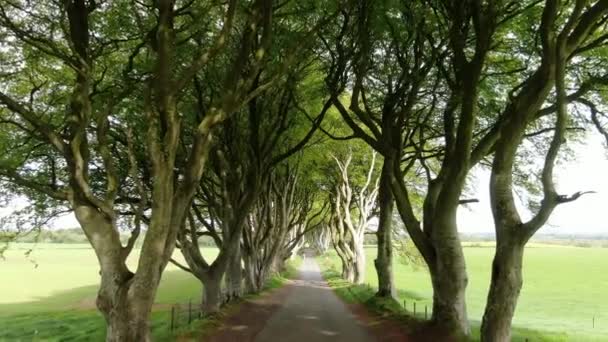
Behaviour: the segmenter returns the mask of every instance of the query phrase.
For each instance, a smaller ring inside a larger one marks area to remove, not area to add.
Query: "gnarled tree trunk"
[[[149,341],[148,316],[148,312],[144,311],[134,311],[133,299],[129,295],[129,289],[132,278],[132,274],[126,270],[113,272],[107,269],[102,274],[102,279],[96,302],[97,307],[104,317],[106,324],[106,341],[127,341],[138,340]]]
[[[217,270],[212,271],[201,274],[198,275],[203,284],[202,311],[206,314],[213,314],[219,312],[222,302],[223,302],[221,285],[222,283],[222,273]]]
[[[96,303],[106,322],[106,341],[150,341],[149,317],[162,270],[146,274],[151,281],[144,285],[142,277],[137,278],[126,266],[126,258],[129,252],[120,243],[118,231],[110,220],[93,208],[83,205],[75,204],[75,215],[92,245],[97,256],[100,266],[101,281],[97,296]],[[142,254],[142,259],[147,256]]]
[[[245,289],[246,293],[251,294],[257,293],[260,290],[256,278],[256,264],[257,264],[255,256],[250,256],[246,253],[243,254],[245,280]]]
[[[378,198],[379,212],[379,222],[378,229],[376,233],[377,239],[377,257],[374,261],[374,264],[378,279],[378,291],[376,295],[379,297],[395,297],[394,277],[392,267],[392,225],[393,197],[391,189],[392,165],[392,159],[387,160],[385,155],[380,181]]]
[[[456,214],[459,203],[459,194],[451,196],[444,196],[440,205],[433,199],[434,195],[433,191],[429,191],[424,209],[424,220],[428,230],[431,244],[434,252],[431,257],[427,259],[434,292],[433,299],[433,310],[432,319],[434,323],[445,328],[454,333],[455,337],[459,338],[463,335],[470,335],[470,326],[467,315],[465,294],[468,283],[466,264],[456,224]]]
[[[342,260],[343,264],[343,274],[347,280],[360,284],[365,282],[366,257],[364,246],[364,238],[372,211],[375,206],[378,193],[378,181],[372,183],[376,155],[374,151],[365,184],[354,194],[348,170],[352,159],[352,152],[342,161],[334,157],[340,173],[333,195],[331,226],[333,231],[332,238],[336,249]],[[356,217],[350,212],[356,210]]]
[[[241,248],[240,243],[235,246],[235,249],[231,253],[231,254],[227,271],[225,276],[226,290],[227,300],[234,300],[242,297],[243,270],[242,266],[241,257]]]
[[[521,241],[513,241],[499,240],[497,246],[495,255],[492,266],[492,273],[491,282],[481,329],[481,341],[488,341],[505,342],[511,340],[511,324],[520,292],[523,283],[522,268],[524,249],[524,243]],[[516,229],[516,227],[511,227],[511,229]]]
[[[466,298],[465,294],[468,281],[464,259],[459,239],[450,241],[438,244],[437,248],[444,248],[442,252],[438,253],[434,263],[429,265],[429,269],[431,277],[433,289],[433,309],[432,320],[438,325],[458,334],[468,335],[470,332],[470,328],[467,316],[466,303]]]
[[[353,283],[357,284],[361,284],[365,283],[366,259],[366,257],[363,242],[355,244],[353,249],[355,258],[353,263],[355,272],[354,276]]]

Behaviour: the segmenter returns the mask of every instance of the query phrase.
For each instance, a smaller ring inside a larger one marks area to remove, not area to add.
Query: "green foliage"
[[[394,245],[394,249],[397,259],[396,261],[401,264],[408,266],[417,271],[420,268],[426,268],[427,266],[422,256],[416,247],[411,239],[396,239]]]

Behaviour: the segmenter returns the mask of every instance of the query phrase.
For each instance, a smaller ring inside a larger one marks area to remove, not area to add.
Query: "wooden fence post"
[[[171,309],[171,316],[170,327],[170,331],[173,332],[175,327],[175,306],[172,306]]]
[[[416,303],[414,300],[413,305],[413,314],[415,318],[416,315]]]
[[[192,320],[192,301],[190,298],[189,302],[188,313],[188,324],[191,324]]]
[[[425,306],[425,320],[429,319],[428,318],[428,310],[426,304]]]

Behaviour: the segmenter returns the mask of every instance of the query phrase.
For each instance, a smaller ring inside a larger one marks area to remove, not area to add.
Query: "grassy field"
[[[97,262],[92,250],[86,245],[39,244],[26,256],[32,245],[16,244],[11,247],[0,261],[0,341],[103,341],[104,322],[93,306],[99,278]],[[526,252],[524,286],[515,319],[516,340],[545,341],[608,341],[608,249],[532,245]],[[155,340],[161,341],[170,340],[168,304],[200,300],[201,290],[199,283],[191,276],[170,265],[165,273],[156,300],[157,304],[152,315],[152,327]],[[482,244],[465,248],[470,280],[468,295],[469,312],[474,329],[478,327],[486,297],[493,249],[491,245]],[[431,290],[428,275],[425,269],[413,269],[409,266],[395,265],[395,274],[401,302],[405,299],[411,312],[413,300],[417,302],[418,312],[423,312],[425,304],[430,307]],[[373,266],[374,250],[369,248],[367,273],[370,285],[377,286]],[[327,256],[323,264],[337,266],[337,257]],[[207,248],[203,253],[212,259],[217,250]],[[137,261],[130,258],[129,263],[134,267]],[[176,258],[181,259],[178,251]]]
[[[524,263],[524,284],[514,320],[516,331],[516,340],[545,341],[608,341],[608,248],[586,248],[538,245],[533,245],[527,248]],[[476,334],[482,317],[489,284],[493,247],[489,244],[465,247],[469,279],[467,298],[469,316]],[[416,301],[418,313],[423,315],[425,305],[431,307],[432,291],[427,270],[398,264],[395,268],[395,279],[399,292],[400,302],[407,301],[408,310],[412,310],[413,302]],[[367,249],[367,279],[372,287],[377,287],[377,280],[373,265],[375,254],[374,249]],[[323,265],[337,269],[339,261],[335,255],[329,254],[321,259]]]
[[[34,340],[55,341],[102,341],[105,335],[103,318],[95,309],[95,299],[99,277],[96,257],[93,252],[87,245],[70,244],[39,244],[35,246],[27,244],[14,244],[4,254],[4,260],[0,260],[0,341],[30,341]],[[169,265],[163,276],[156,299],[157,305],[153,311],[152,320],[152,330],[156,341],[170,340],[168,304],[185,303],[191,299],[196,303],[200,301],[202,290],[198,281],[192,276]],[[214,249],[204,249],[203,254],[212,260],[218,252]],[[127,262],[135,269],[137,258],[132,258]],[[181,254],[177,251],[175,257],[181,260]],[[136,256],[138,251],[131,254]]]

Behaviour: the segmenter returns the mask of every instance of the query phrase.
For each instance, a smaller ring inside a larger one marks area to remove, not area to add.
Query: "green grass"
[[[514,320],[514,341],[524,341],[526,337],[531,341],[608,341],[608,248],[584,248],[560,246],[531,245],[526,251],[524,263],[524,283]],[[474,332],[474,339],[478,339],[478,332],[489,285],[491,263],[494,251],[491,245],[479,247],[465,247],[465,253],[469,277],[467,296],[468,310]],[[398,288],[399,302],[406,301],[410,312],[415,300],[420,317],[424,317],[424,306],[432,307],[432,290],[428,273],[425,269],[395,264],[395,281]],[[344,288],[345,284],[334,278],[340,262],[334,253],[320,258],[331,284],[336,288]],[[365,299],[374,292],[363,287],[356,287],[346,293],[344,289],[338,292],[347,300]],[[373,264],[375,249],[367,249],[367,280],[372,287],[377,287],[377,280]],[[591,325],[595,316],[595,328]]]
[[[99,278],[97,261],[93,252],[87,245],[49,244],[38,244],[29,255],[24,254],[33,246],[28,244],[14,244],[4,255],[4,260],[0,260],[0,341],[30,341],[34,340],[55,341],[99,341],[105,338],[105,326],[102,316],[95,310],[95,300]],[[153,309],[151,326],[154,339],[160,341],[170,340],[169,321],[170,314],[166,304],[185,303],[191,300],[195,303],[200,302],[202,290],[199,282],[192,276],[169,265],[163,276],[156,298],[157,306]],[[203,254],[212,260],[218,252],[213,249],[204,249]],[[131,258],[128,262],[134,269],[136,265],[136,258]],[[177,251],[175,258],[180,259],[181,255]],[[132,253],[135,257],[138,251]]]
[[[4,260],[0,260],[0,341],[103,341],[105,336],[105,324],[102,317],[95,308],[95,300],[98,287],[99,277],[97,260],[91,248],[85,244],[30,244],[20,243],[14,244],[4,254]],[[170,330],[170,305],[177,303],[200,303],[202,291],[200,282],[191,275],[180,270],[170,264],[164,273],[157,294],[151,318],[152,335],[155,341],[167,341],[175,339]],[[297,258],[292,262],[288,263],[285,272],[268,280],[267,289],[281,287],[286,279],[293,277],[301,260]],[[185,318],[176,333],[180,335],[200,330],[206,326],[213,326],[213,320],[203,320],[189,326],[184,326]],[[213,260],[217,254],[217,249],[208,248],[201,251],[208,260]],[[137,266],[137,249],[128,261],[129,266],[133,269]],[[181,255],[177,250],[174,257],[183,262]],[[231,305],[231,309],[237,309],[239,305]]]

